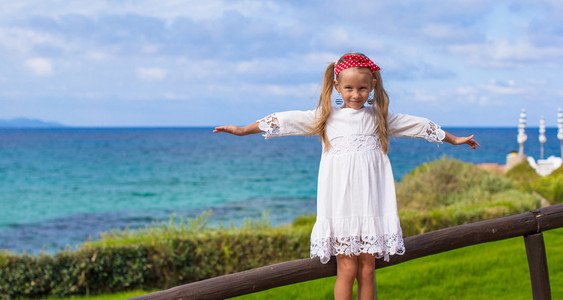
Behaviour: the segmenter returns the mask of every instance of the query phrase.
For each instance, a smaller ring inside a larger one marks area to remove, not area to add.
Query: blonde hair
[[[319,135],[321,140],[327,151],[330,147],[330,143],[326,134],[326,123],[330,115],[332,107],[332,92],[334,88],[334,73],[335,63],[330,63],[326,69],[324,74],[322,90],[317,108],[316,122],[308,135]],[[379,71],[374,71],[376,83],[374,89],[374,104],[371,108],[374,124],[380,139],[383,152],[387,153],[389,145],[389,138],[387,122],[389,99],[387,94],[383,87],[382,79]],[[345,60],[342,57],[350,55],[355,55],[366,56],[361,53],[346,53],[337,61],[337,65]]]

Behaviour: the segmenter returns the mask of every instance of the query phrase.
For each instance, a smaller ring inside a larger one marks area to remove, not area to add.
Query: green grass
[[[61,300],[78,299],[85,300],[83,299],[92,300],[111,300],[124,299],[143,295],[148,293],[150,292],[139,290],[137,291],[133,291],[111,294],[106,294],[94,296],[77,296],[65,298],[46,298],[49,300]]]
[[[380,299],[526,299],[532,299],[530,279],[523,238],[518,237],[511,239],[472,246],[418,259],[382,269],[376,271],[377,292]],[[235,298],[247,300],[252,299],[333,299],[333,293],[334,277],[331,277],[273,289],[262,292]],[[544,232],[550,277],[552,295],[552,299],[563,299],[563,232],[563,228]]]

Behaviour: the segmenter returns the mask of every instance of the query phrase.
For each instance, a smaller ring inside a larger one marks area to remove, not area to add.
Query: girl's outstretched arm
[[[243,136],[263,132],[258,128],[259,123],[257,122],[255,123],[254,123],[244,127],[240,127],[232,125],[222,126],[216,127],[213,132],[214,133],[223,132],[228,133],[239,136]]]
[[[477,141],[473,139],[474,135],[473,135],[466,137],[458,137],[444,131],[445,133],[445,137],[442,142],[446,142],[449,143],[453,145],[457,145],[466,144],[470,146],[470,149],[476,149],[476,147],[480,147],[480,145]]]

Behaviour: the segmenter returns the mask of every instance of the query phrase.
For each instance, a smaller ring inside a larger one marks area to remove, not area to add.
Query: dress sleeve
[[[404,137],[423,138],[430,142],[441,144],[443,139],[445,138],[445,133],[440,126],[425,118],[407,115],[405,114],[394,114],[388,113],[388,120],[389,136]]]
[[[314,109],[309,111],[292,111],[280,112],[269,115],[257,121],[259,124],[259,129],[263,132],[262,135],[267,139],[274,137],[286,136],[305,135],[312,129],[315,121],[315,113]]]

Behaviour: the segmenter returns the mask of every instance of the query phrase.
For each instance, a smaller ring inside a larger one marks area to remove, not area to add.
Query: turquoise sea
[[[240,224],[246,217],[259,218],[266,210],[273,225],[290,222],[299,215],[315,213],[316,179],[321,150],[317,137],[290,137],[265,140],[259,135],[241,138],[224,134],[212,134],[212,128],[54,128],[49,129],[0,129],[0,248],[16,252],[38,253],[42,250],[53,253],[69,245],[73,247],[90,237],[97,238],[101,232],[117,228],[136,228],[157,221],[167,221],[172,214],[185,217],[194,217],[206,210],[213,209],[211,224]],[[516,141],[517,128],[444,128],[449,132],[461,136],[475,134],[482,147],[476,151],[469,151],[467,146],[435,145],[425,141],[405,138],[392,138],[389,154],[397,181],[420,164],[447,156],[473,163],[504,163],[507,153],[518,148]],[[549,128],[546,135],[545,156],[560,155],[560,144],[556,137],[556,129]],[[540,152],[537,129],[529,128],[525,152],[537,159]]]

